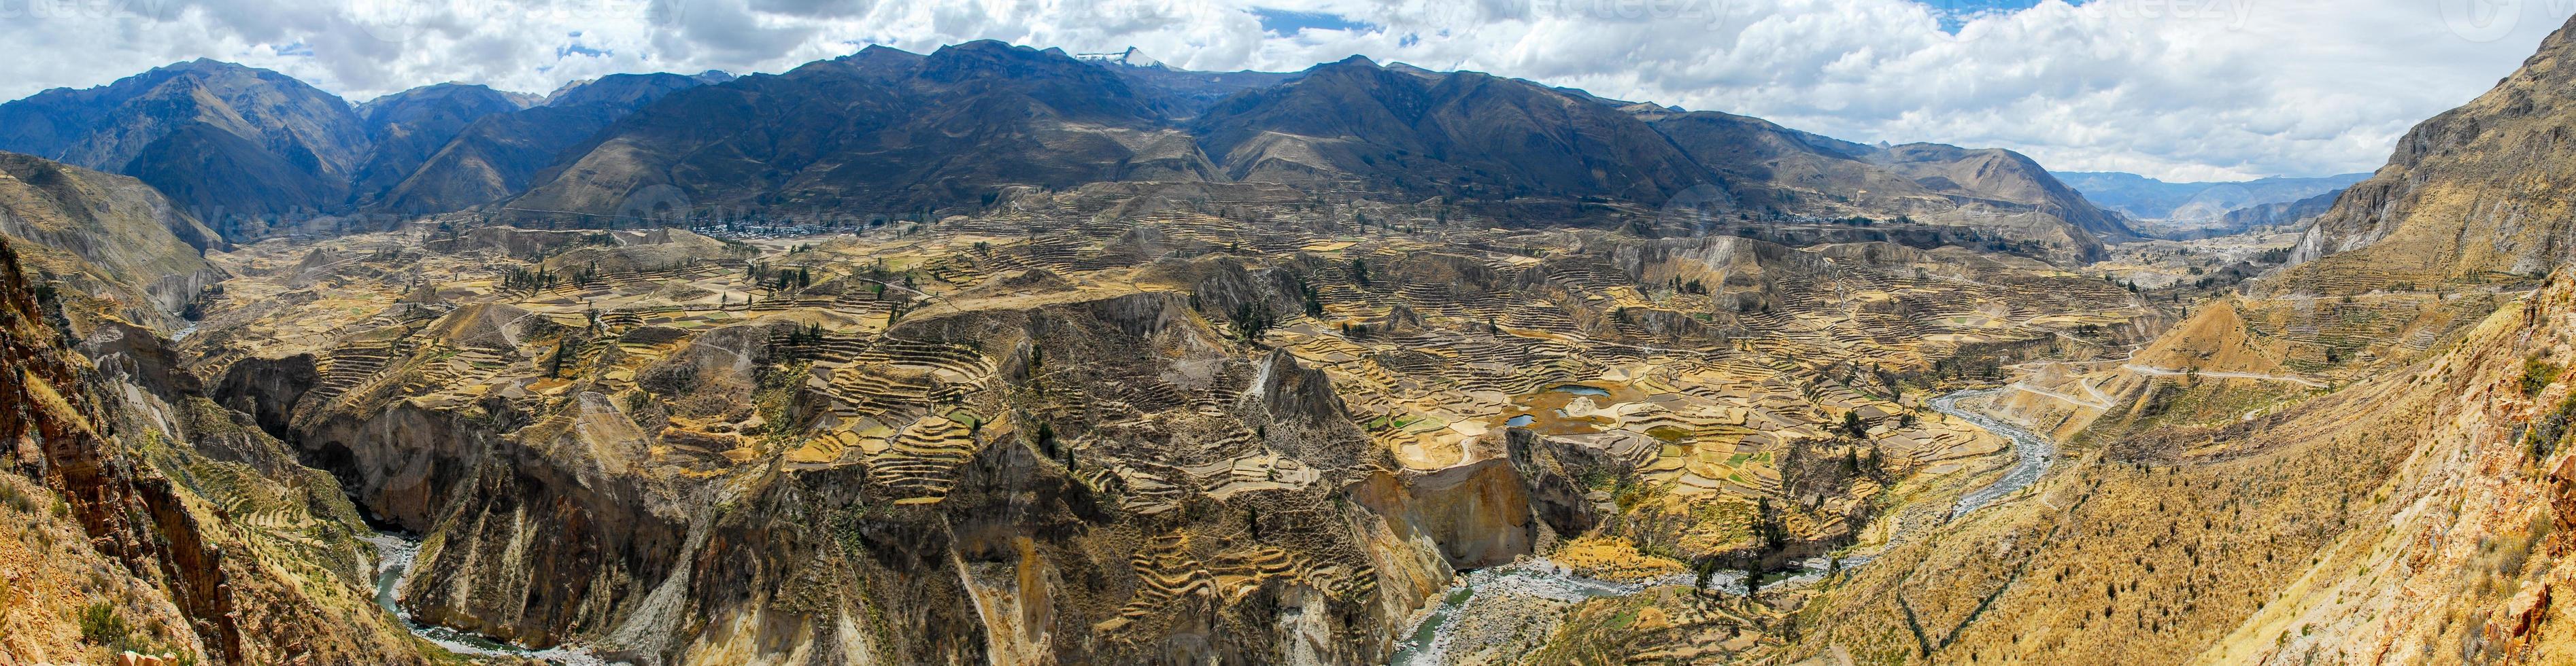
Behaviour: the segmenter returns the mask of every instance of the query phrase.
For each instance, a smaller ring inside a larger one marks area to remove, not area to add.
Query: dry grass
[[[1649,580],[1687,571],[1688,567],[1681,562],[1670,558],[1643,554],[1633,544],[1623,539],[1596,535],[1588,535],[1564,542],[1550,558],[1585,576],[1604,580],[1625,581]]]
[[[2167,427],[2142,431],[2118,448],[2129,456],[2103,457],[2099,448],[2080,468],[2044,484],[2039,501],[2026,500],[1946,528],[1937,537],[1892,550],[1801,614],[1812,630],[1800,649],[1840,645],[1867,662],[2180,663],[2225,635],[2311,564],[2311,556],[2378,510],[2372,492],[2408,448],[2400,437],[2355,433],[2402,433],[2418,429],[2427,414],[2424,400],[2383,402],[2337,395],[2311,404],[2317,414],[2352,414],[2333,429],[2318,429],[2316,420],[2261,419],[2249,428]],[[2196,458],[2186,453],[2225,437],[2282,442],[2240,457]]]

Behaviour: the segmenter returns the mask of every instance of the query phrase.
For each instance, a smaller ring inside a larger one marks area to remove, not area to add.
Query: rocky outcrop
[[[1326,430],[1349,427],[1350,419],[1343,402],[1333,390],[1329,377],[1320,370],[1304,366],[1285,350],[1274,350],[1263,359],[1245,396],[1246,401],[1257,405],[1270,420],[1316,430]]]
[[[279,438],[289,437],[294,408],[306,393],[321,382],[311,354],[299,354],[279,359],[254,358],[241,360],[232,365],[218,384],[218,393],[224,406],[251,415],[262,429]]]
[[[332,411],[292,421],[285,439],[294,442],[307,464],[335,475],[355,500],[377,518],[411,532],[425,533],[431,530],[460,485],[474,479],[495,445],[494,424],[521,417],[504,410],[497,414],[478,405],[459,410],[436,409],[406,402],[362,413]]]
[[[1526,429],[1512,428],[1470,450],[1469,461],[1439,469],[1373,473],[1344,490],[1352,499],[1396,526],[1399,534],[1428,541],[1451,571],[1503,565],[1533,554],[1555,539],[1589,532],[1602,518],[1579,479],[1595,470],[1611,475],[1622,473],[1618,462],[1589,447],[1555,442]]]
[[[1604,518],[1600,509],[1588,496],[1590,489],[1585,484],[1588,478],[1617,478],[1633,471],[1631,466],[1600,449],[1545,438],[1525,429],[1514,428],[1505,431],[1505,448],[1509,461],[1526,489],[1530,511],[1557,535],[1569,536],[1588,533]]]
[[[1530,510],[1528,491],[1509,459],[1491,458],[1428,472],[1409,472],[1400,478],[1400,491],[1371,487],[1360,493],[1363,504],[1394,521],[1402,521],[1433,542],[1452,569],[1473,569],[1504,564],[1532,553],[1538,537]],[[1389,482],[1372,480],[1373,485]]]
[[[149,330],[119,321],[101,321],[76,348],[97,367],[102,379],[112,383],[130,384],[138,387],[166,403],[179,404],[191,396],[204,395],[200,380],[185,368],[183,360],[159,337]]]

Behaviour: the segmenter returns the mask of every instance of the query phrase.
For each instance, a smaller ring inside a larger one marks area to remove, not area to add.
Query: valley
[[[736,641],[796,640],[843,649],[901,639],[889,626],[857,624],[913,595],[986,599],[1011,585],[976,578],[993,566],[1131,594],[1125,605],[1027,608],[944,629],[969,635],[1008,630],[1042,650],[1072,634],[1108,654],[1152,648],[1204,599],[1296,594],[1354,624],[1318,627],[1361,650],[1387,650],[1390,628],[1465,571],[1506,564],[1577,536],[1606,540],[1648,568],[1727,559],[1777,569],[1851,542],[1892,494],[1956,493],[2009,443],[1929,399],[1925,385],[1964,380],[2023,354],[2098,353],[2159,315],[2113,285],[2034,263],[1873,242],[1796,249],[1742,237],[1648,239],[1576,230],[1490,228],[1437,210],[1362,202],[1313,210],[1215,198],[1223,191],[1116,220],[1084,214],[1085,196],[1018,197],[1007,212],[837,234],[740,236],[720,226],[639,231],[405,230],[314,242],[270,241],[210,256],[229,275],[178,350],[239,409],[334,475],[375,519],[423,535],[422,570],[398,591],[416,619],[535,645],[580,635],[605,652],[727,650],[723,644],[610,644],[629,624],[507,610],[538,576],[596,576],[597,566],[637,581],[547,603],[579,607],[644,594],[717,595],[694,567],[775,524],[729,525],[723,506],[830,480],[850,505],[755,559],[832,561],[850,596],[802,611],[861,632],[741,635]],[[954,512],[1037,478],[1055,495],[955,546],[963,584],[886,580],[857,515],[958,525],[999,518]],[[604,558],[641,538],[674,538],[682,557]],[[1206,538],[1266,531],[1317,539],[1246,550]],[[1096,560],[1106,542],[1143,544],[1131,563]],[[477,561],[563,562],[566,570],[482,569]],[[620,526],[531,541],[553,524]],[[527,497],[553,497],[542,522],[524,513]],[[727,612],[765,614],[778,598]]]
[[[917,54],[872,42],[772,73],[615,74],[532,95],[449,82],[353,103],[277,72],[203,59],[0,105],[0,378],[0,610],[0,664],[1260,664],[2569,663],[2576,655],[2565,592],[2576,580],[2576,288],[2555,182],[2576,28],[2564,28],[2486,96],[2420,124],[2376,173],[2216,184],[2050,169],[2012,149],[1842,141],[1750,117],[1354,56],[1294,72],[1193,72],[1144,58],[967,40]]]

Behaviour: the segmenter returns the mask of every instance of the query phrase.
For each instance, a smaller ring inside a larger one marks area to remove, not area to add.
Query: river
[[[1564,603],[1579,603],[1587,599],[1632,595],[1662,585],[1693,586],[1693,574],[1684,573],[1638,582],[1614,582],[1585,577],[1543,558],[1533,558],[1507,565],[1471,571],[1437,597],[1438,603],[1418,614],[1413,629],[1400,641],[1389,663],[1393,666],[1440,666],[1446,664],[1456,640],[1457,617],[1481,599],[1489,600],[1502,596],[1522,596]],[[1765,573],[1765,590],[1802,586],[1822,579],[1834,565],[1825,557],[1802,560],[1796,568]],[[1741,596],[1744,592],[1741,571],[1720,571],[1711,575],[1708,588],[1726,595]],[[1867,563],[1868,557],[1844,558],[1842,567],[1847,569]],[[1457,652],[1471,655],[1486,646],[1467,646]]]
[[[2028,487],[2043,476],[2056,451],[2053,441],[1997,419],[1960,408],[1957,403],[1964,398],[1994,395],[2004,389],[1986,389],[1953,392],[1931,399],[1928,404],[1937,412],[1967,421],[1981,428],[2010,440],[2017,457],[2016,464],[2000,478],[1988,485],[1963,495],[1953,509],[1949,518],[1954,519],[1989,505],[2000,498]]]
[[[376,601],[388,611],[394,614],[417,636],[457,654],[492,657],[511,656],[536,659],[565,666],[606,666],[612,663],[578,647],[561,647],[538,650],[521,647],[470,632],[418,622],[397,603],[396,595],[408,573],[419,547],[419,542],[397,534],[381,532],[363,539],[377,547]]]

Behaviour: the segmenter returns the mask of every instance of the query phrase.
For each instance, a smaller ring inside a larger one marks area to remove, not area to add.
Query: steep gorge
[[[0,658],[105,663],[113,650],[170,651],[210,663],[346,662],[428,663],[421,649],[391,618],[369,606],[366,583],[373,552],[356,538],[364,529],[334,484],[295,464],[285,449],[209,401],[150,332],[112,321],[66,320],[56,304],[38,299],[10,243],[0,242],[0,373],[13,379],[0,387],[0,440],[14,443],[7,484],[12,529],[43,544],[67,528],[80,537],[27,560],[21,552],[0,559]],[[74,327],[90,329],[80,352],[63,345]],[[59,569],[85,567],[77,578]]]

